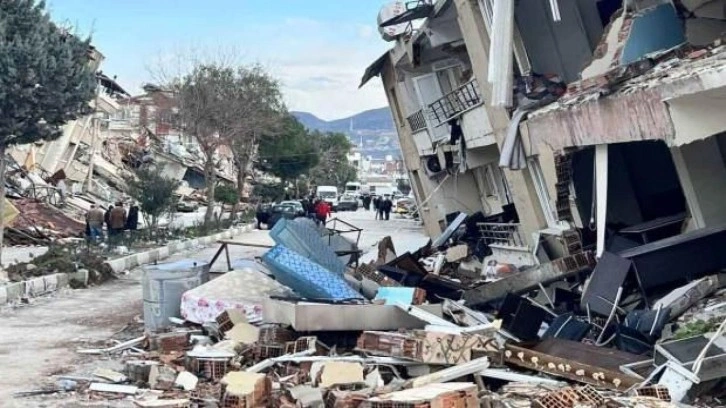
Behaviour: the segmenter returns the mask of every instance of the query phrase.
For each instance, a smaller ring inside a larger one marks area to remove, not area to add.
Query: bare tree
[[[217,151],[224,141],[220,136],[220,129],[225,118],[229,113],[226,106],[227,102],[225,98],[226,88],[233,84],[234,70],[214,65],[199,65],[189,74],[174,81],[173,86],[183,130],[195,139],[203,156],[205,181],[208,205],[205,217],[205,224],[209,224],[213,220],[214,210],[214,192],[217,176],[214,158]]]
[[[259,64],[247,67],[238,67],[235,73],[234,85],[227,88],[224,96],[227,102],[226,108],[222,115],[220,135],[232,152],[237,173],[237,187],[240,197],[243,196],[249,169],[257,149],[258,137],[263,134],[273,134],[279,127],[286,111],[279,82],[265,71]],[[239,207],[239,202],[233,209],[233,218]]]

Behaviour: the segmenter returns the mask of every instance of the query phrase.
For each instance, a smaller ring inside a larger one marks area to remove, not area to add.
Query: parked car
[[[269,218],[267,223],[268,229],[273,229],[277,222],[284,218],[290,220],[294,219],[298,217],[299,210],[296,206],[289,203],[281,203],[272,206]]]
[[[395,201],[395,205],[394,212],[401,214],[406,214],[410,213],[415,205],[413,200],[406,198],[401,198]]]
[[[359,202],[358,198],[354,195],[350,194],[343,194],[340,198],[337,204],[337,211],[358,211]]]
[[[178,201],[176,208],[177,212],[188,212],[186,213],[196,212],[199,208],[199,204],[195,201],[183,198]]]
[[[301,202],[297,201],[283,201],[279,204],[282,205],[288,205],[294,207],[295,209],[296,216],[306,216],[306,213],[304,208]]]

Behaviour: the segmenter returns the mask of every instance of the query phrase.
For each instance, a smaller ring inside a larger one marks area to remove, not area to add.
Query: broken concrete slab
[[[332,331],[364,331],[368,330],[379,331],[406,329],[422,329],[426,326],[426,322],[413,316],[394,305],[339,305],[301,302],[297,303],[272,299],[265,299],[263,306],[266,323],[280,324],[290,326],[295,330],[301,332]],[[443,309],[440,305],[420,305],[419,308],[440,317]]]
[[[124,382],[128,379],[126,375],[120,373],[109,369],[102,368],[98,368],[93,372],[93,376],[107,380],[113,383],[120,383]]]
[[[260,329],[259,328],[250,324],[242,322],[234,325],[229,331],[225,332],[225,338],[233,341],[239,344],[243,344],[248,345],[253,344],[258,341]]]
[[[595,267],[596,259],[591,251],[562,258],[549,263],[530,268],[501,279],[469,290],[464,293],[464,298],[468,307],[477,307],[502,298],[509,293],[520,294],[536,288],[541,284],[545,284],[591,270]]]
[[[720,285],[719,279],[718,275],[712,275],[692,282],[679,288],[675,289],[654,303],[651,310],[657,310],[660,308],[666,308],[670,309],[670,318],[673,319],[683,314],[688,309],[702,299],[716,292]]]
[[[175,381],[175,386],[182,389],[186,391],[191,391],[196,389],[199,380],[197,376],[187,371],[181,371],[178,375]]]
[[[122,394],[135,395],[138,391],[138,387],[129,385],[123,385],[103,383],[91,383],[89,389],[91,391],[107,393],[115,393]]]
[[[319,382],[316,378],[315,382],[318,387],[325,388],[331,388],[340,385],[365,384],[362,365],[358,363],[342,362],[333,361],[333,362],[322,363],[319,375]]]
[[[438,383],[436,384],[430,384],[417,388],[390,393],[371,398],[368,401],[372,408],[381,408],[401,405],[410,406],[428,406],[432,407],[447,406],[455,406],[459,408],[479,408],[479,399],[477,395],[477,386],[472,383]]]
[[[306,385],[299,385],[288,389],[287,391],[292,399],[297,402],[298,406],[305,408],[322,408],[324,405],[323,394],[321,389]]]
[[[459,262],[465,260],[469,255],[469,246],[465,244],[461,244],[463,245],[458,245],[451,247],[446,251],[445,258],[447,262],[452,263]]]
[[[186,408],[191,406],[191,400],[187,399],[153,399],[151,400],[135,400],[134,403],[137,406],[141,408]]]

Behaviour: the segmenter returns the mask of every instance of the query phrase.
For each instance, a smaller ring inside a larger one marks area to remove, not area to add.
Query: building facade
[[[725,48],[718,41],[726,29],[723,1],[574,1],[443,0],[420,3],[382,24],[394,41],[392,49],[372,64],[365,73],[363,83],[380,74],[396,123],[404,158],[428,234],[437,235],[450,213],[481,213],[486,217],[515,213],[517,217],[501,217],[510,236],[489,241],[505,260],[525,265],[549,261],[590,248],[601,254],[697,229],[722,225],[726,212],[719,208],[726,181],[723,105]]]

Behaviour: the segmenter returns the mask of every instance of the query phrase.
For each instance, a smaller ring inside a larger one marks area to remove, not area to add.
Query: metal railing
[[[441,125],[469,110],[483,103],[476,80],[472,80],[451,92],[429,105],[429,111],[431,118],[438,122],[437,125]]]
[[[527,245],[522,235],[520,228],[520,224],[506,223],[477,223],[478,226],[482,235],[482,239],[486,245],[495,245],[519,247],[523,247]]]
[[[413,114],[407,117],[407,120],[412,132],[417,132],[426,128],[427,126],[424,114],[424,110],[420,108],[420,110]]]

